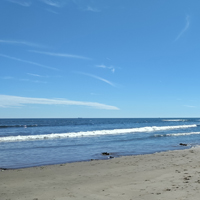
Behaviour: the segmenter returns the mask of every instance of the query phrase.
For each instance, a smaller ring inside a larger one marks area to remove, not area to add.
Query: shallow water
[[[144,154],[179,149],[189,148],[200,145],[200,119],[198,118],[170,119],[154,118],[148,119],[135,119],[84,119],[80,119],[0,119],[0,168],[18,168],[60,163],[82,161],[93,159],[108,159],[109,156],[105,156],[100,153],[104,152],[108,152],[114,157],[125,155],[131,155]],[[179,143],[187,143],[189,146],[180,146]]]

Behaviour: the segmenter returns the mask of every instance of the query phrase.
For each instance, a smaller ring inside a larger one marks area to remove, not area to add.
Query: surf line
[[[195,123],[194,125],[190,125],[172,126],[163,126],[159,127],[159,126],[145,127],[133,128],[127,129],[123,129],[103,130],[91,131],[81,132],[61,133],[54,133],[42,135],[34,135],[20,136],[22,135],[14,136],[0,137],[0,142],[8,142],[25,141],[36,140],[55,139],[71,137],[84,137],[104,135],[113,135],[131,133],[152,132],[156,131],[165,130],[175,129],[188,128],[196,127],[197,126]]]

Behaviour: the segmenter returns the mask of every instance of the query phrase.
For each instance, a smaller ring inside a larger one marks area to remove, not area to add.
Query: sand
[[[131,156],[126,156],[118,158],[114,158],[109,160],[100,160],[85,162],[69,163],[65,164],[21,169],[11,170],[0,170],[0,200],[72,200],[81,199],[93,200],[170,200],[176,199],[181,200],[200,200],[200,148],[192,149],[151,154],[147,155]]]

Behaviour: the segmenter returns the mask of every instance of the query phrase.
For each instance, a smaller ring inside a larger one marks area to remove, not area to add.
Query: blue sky
[[[200,14],[199,10],[200,2],[196,0],[106,0],[0,0],[0,66],[1,70],[0,77],[0,118],[63,117],[69,118],[82,117],[200,117],[200,95],[199,91],[200,81],[199,75],[200,71],[200,25]]]

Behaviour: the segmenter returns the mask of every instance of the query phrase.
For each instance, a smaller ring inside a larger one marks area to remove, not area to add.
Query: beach
[[[104,200],[117,199],[137,200],[135,199],[154,200],[156,199],[161,200],[175,199],[182,200],[187,199],[194,200],[199,199],[200,193],[200,148],[191,148],[193,149],[171,151],[152,154],[133,156],[126,156],[105,160],[96,160],[85,162],[78,162],[55,165],[9,170],[5,170],[1,169],[0,174],[0,199],[3,200],[53,200],[77,199]]]

